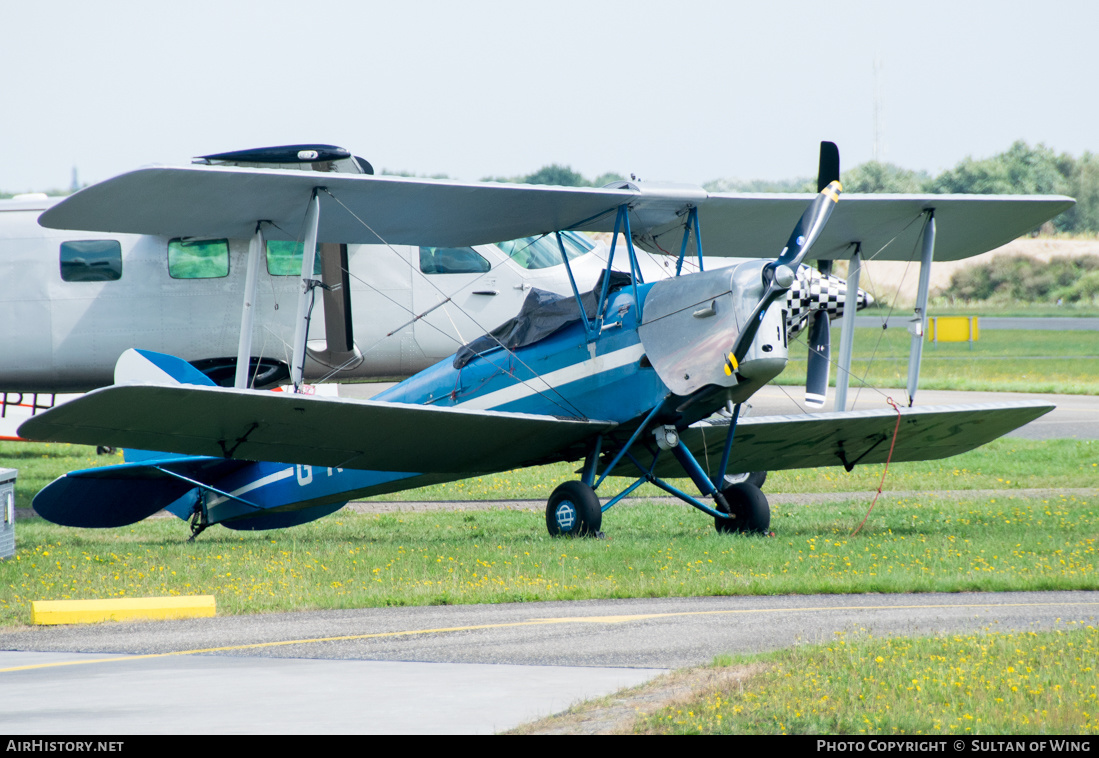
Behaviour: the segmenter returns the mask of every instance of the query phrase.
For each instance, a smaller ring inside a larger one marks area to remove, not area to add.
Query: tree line
[[[968,157],[935,177],[923,171],[912,171],[891,163],[865,162],[843,172],[841,178],[846,192],[873,193],[989,194],[1059,194],[1074,197],[1078,204],[1048,223],[1043,231],[1073,233],[1099,233],[1099,156],[1086,151],[1079,159],[1066,153],[1059,154],[1042,144],[1033,147],[1022,141],[1017,141],[1007,150],[990,158],[976,159]],[[506,178],[490,176],[483,181],[492,181],[569,186],[603,186],[622,177],[610,172],[590,181],[567,166],[552,164],[527,175]],[[703,185],[710,192],[815,192],[815,179],[806,177],[788,180],[716,180]]]

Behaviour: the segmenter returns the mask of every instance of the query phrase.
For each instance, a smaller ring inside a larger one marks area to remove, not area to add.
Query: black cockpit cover
[[[576,298],[571,295],[561,295],[532,287],[517,315],[491,332],[467,344],[456,352],[452,366],[458,370],[466,365],[477,356],[501,345],[510,350],[521,348],[535,343],[555,333],[564,327],[580,320]],[[604,270],[592,291],[580,295],[588,319],[594,318],[606,271]],[[630,275],[625,272],[611,271],[609,292],[632,283]]]

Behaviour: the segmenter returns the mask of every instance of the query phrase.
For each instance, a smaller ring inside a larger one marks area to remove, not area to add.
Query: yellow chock
[[[215,598],[211,595],[183,596],[87,600],[32,601],[32,624],[40,625],[80,624],[107,621],[118,621],[212,617],[216,614]]]

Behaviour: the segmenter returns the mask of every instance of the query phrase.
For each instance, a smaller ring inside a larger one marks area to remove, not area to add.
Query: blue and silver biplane
[[[369,401],[217,386],[180,358],[136,350],[124,354],[116,370],[116,383],[34,417],[18,430],[24,438],[125,447],[126,463],[72,472],[47,485],[34,499],[34,508],[51,522],[82,527],[112,527],[133,523],[164,508],[191,523],[192,537],[213,524],[248,530],[295,526],[334,512],[352,499],[556,461],[581,461],[578,479],[558,486],[545,506],[550,535],[598,535],[604,512],[647,481],[709,515],[719,532],[768,532],[770,520],[767,498],[745,473],[805,467],[943,458],[974,448],[1047,413],[1053,406],[1030,402],[844,411],[855,308],[845,309],[834,412],[741,419],[741,406],[786,367],[788,353],[786,296],[801,262],[850,259],[846,299],[854,303],[862,257],[922,263],[907,394],[916,395],[931,260],[955,260],[983,252],[1020,236],[1073,204],[1067,197],[910,195],[841,196],[838,151],[824,142],[816,195],[709,194],[694,186],[623,182],[601,189],[503,185],[208,166],[139,169],[81,191],[41,215],[44,226],[198,238],[251,239],[256,251],[266,239],[304,239],[299,325],[291,365],[292,385],[300,388],[312,299],[324,282],[312,272],[321,243],[417,244],[454,247],[540,236],[556,239],[568,267],[564,231],[614,232],[608,268],[594,290],[563,297],[532,291],[518,317]],[[703,256],[701,229],[706,228],[706,254],[751,259],[733,266],[645,283],[636,262],[635,245],[651,251],[679,248],[679,268],[687,256]],[[823,396],[829,362],[827,318],[810,329],[818,357],[809,374]],[[601,504],[598,494],[609,476],[630,476],[634,482]],[[621,233],[632,276],[611,270]],[[687,494],[667,481],[687,475],[699,492]]]

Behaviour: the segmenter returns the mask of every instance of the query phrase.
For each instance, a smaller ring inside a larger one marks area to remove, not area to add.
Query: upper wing
[[[396,177],[201,166],[148,168],[126,173],[80,191],[43,213],[39,223],[51,228],[209,238],[249,238],[259,220],[271,221],[264,231],[272,239],[298,238],[310,196],[321,185],[320,242],[461,246],[490,243],[562,230],[614,231],[617,206],[629,205],[632,236],[651,252],[678,251],[687,207],[698,207],[706,255],[742,257],[775,257],[813,195],[745,194],[708,194],[699,187],[642,184],[619,190],[425,180]],[[955,260],[984,252],[1028,232],[1075,203],[1063,196],[844,195],[811,253],[812,258],[849,258],[851,243],[861,241],[864,256],[884,260],[919,260],[920,215],[933,207],[938,228],[935,260]]]
[[[889,455],[897,418],[897,411],[887,409],[740,419],[735,434],[732,458],[726,474],[864,463],[884,463]],[[1056,406],[1037,402],[999,403],[901,408],[901,422],[891,460],[895,462],[939,459],[965,452],[999,437],[1049,412]],[[702,463],[721,461],[728,426],[700,424],[685,430],[680,439]],[[654,473],[660,476],[681,476],[682,470],[672,455],[665,451],[660,454]],[[615,474],[636,476],[636,468],[629,464],[621,464],[615,468]]]
[[[298,239],[313,188],[322,186],[318,241],[335,243],[436,245],[453,247],[490,243],[565,229],[583,219],[601,214],[636,196],[628,191],[407,179],[399,177],[199,166],[146,168],[126,173],[79,191],[41,216],[39,223],[46,227],[208,238],[250,238],[259,219],[272,222],[264,231],[270,239]]]
[[[1061,196],[844,194],[808,256],[813,259],[849,259],[855,242],[861,243],[863,260],[920,260],[921,251],[918,243],[923,227],[921,215],[933,208],[936,225],[934,261],[958,260],[991,250],[1031,231],[1076,203],[1070,198]],[[811,198],[807,195],[711,195],[699,210],[705,255],[744,257],[778,257],[784,243]],[[652,230],[653,236],[678,241],[682,234],[680,226]]]
[[[613,423],[489,411],[478,411],[210,387],[138,385],[118,385],[97,390],[31,418],[18,429],[26,439],[137,448],[189,455],[387,471],[473,474],[510,469],[551,457],[576,442],[614,427]]]

